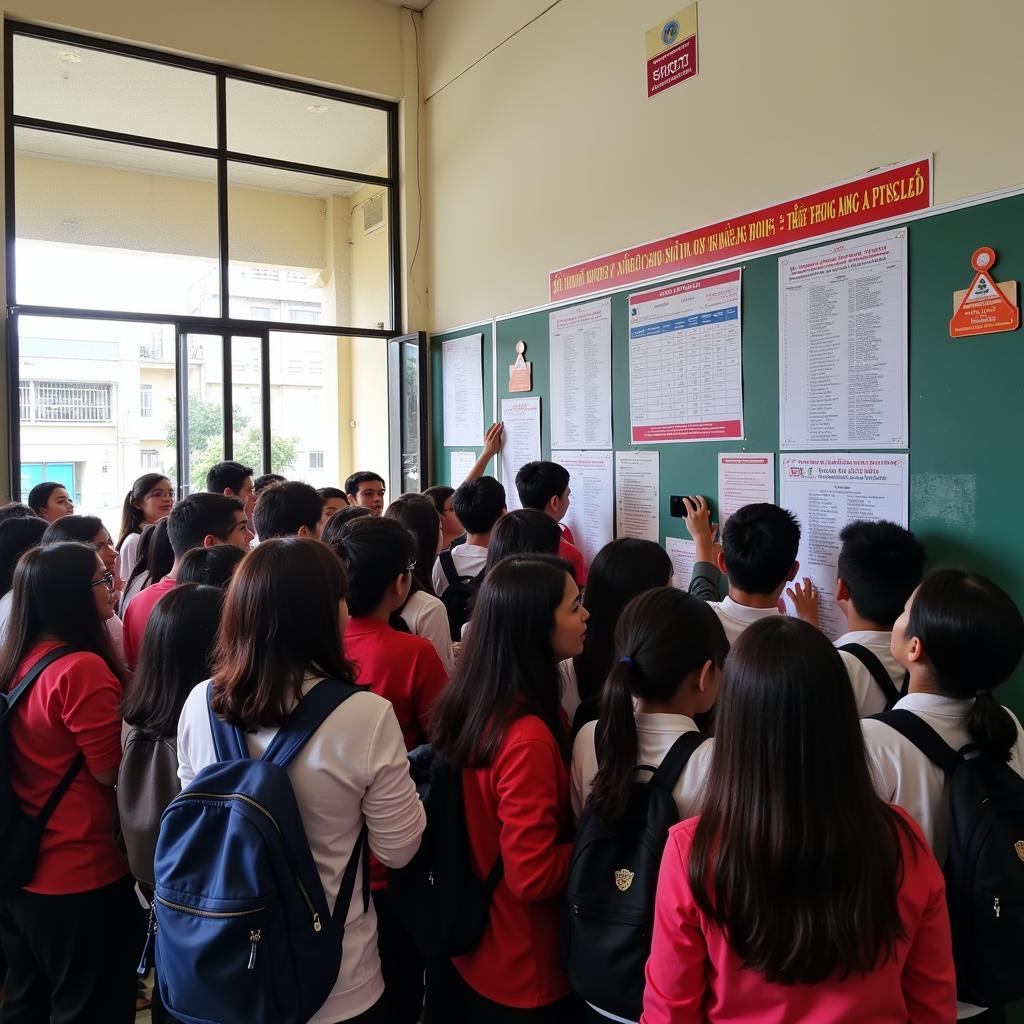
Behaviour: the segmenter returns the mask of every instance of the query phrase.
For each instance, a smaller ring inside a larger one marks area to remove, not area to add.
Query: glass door
[[[390,474],[393,489],[399,484],[401,493],[421,491],[429,485],[427,410],[426,354],[427,350],[426,333],[419,332],[388,340],[389,441],[390,461]]]

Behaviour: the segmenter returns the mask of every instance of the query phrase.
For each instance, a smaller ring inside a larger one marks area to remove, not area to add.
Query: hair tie
[[[623,663],[631,667],[635,667],[635,662],[631,657],[627,655],[620,658],[620,663]]]

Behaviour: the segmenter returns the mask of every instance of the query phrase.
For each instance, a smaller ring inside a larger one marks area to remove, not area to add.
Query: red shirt
[[[564,893],[572,847],[572,826],[567,765],[551,732],[539,717],[529,714],[510,724],[491,766],[463,771],[463,787],[467,824],[474,869],[481,879],[487,876],[501,852],[505,871],[494,892],[487,927],[477,950],[452,961],[466,983],[479,994],[499,1004],[520,1008],[534,1008],[548,1005],[568,995],[569,985],[560,963],[560,939],[565,909]]]
[[[572,564],[575,571],[575,580],[578,586],[583,586],[587,579],[587,568],[580,550],[563,537],[560,541],[558,556]]]
[[[121,756],[120,682],[97,654],[76,651],[49,665],[14,707],[9,723],[11,787],[26,812],[37,815],[80,752],[86,760],[57,806],[44,831],[35,872],[27,889],[38,894],[57,895],[90,891],[106,886],[128,874],[128,865],[115,846],[113,835],[114,788],[99,784],[92,775],[117,769]],[[56,640],[33,645],[17,669],[15,684],[47,652],[60,645]]]
[[[123,638],[125,661],[129,670],[134,671],[137,663],[145,627],[154,607],[164,595],[176,586],[176,581],[166,577],[160,581],[140,591],[129,603],[123,618]]]
[[[689,886],[687,863],[698,818],[692,818],[672,828],[663,856],[658,886],[652,948],[647,967],[642,1024],[686,1024],[706,1021],[757,1024],[769,1021],[807,1021],[816,1024],[904,1024],[908,1022],[953,1022],[956,1018],[956,989],[943,876],[917,825],[901,810],[915,838],[899,833],[905,869],[898,893],[898,908],[905,935],[895,941],[895,955],[869,973],[811,985],[769,983],[756,971],[745,969],[718,924],[709,921],[695,905]]]

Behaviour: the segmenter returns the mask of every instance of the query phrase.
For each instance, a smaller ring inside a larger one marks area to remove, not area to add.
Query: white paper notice
[[[775,453],[720,453],[718,457],[718,516],[720,527],[724,527],[728,517],[747,504],[775,503]]]
[[[907,264],[906,230],[864,237],[779,258],[780,448],[785,449],[901,448],[908,445]]]
[[[480,444],[484,432],[483,417],[482,333],[445,341],[442,345],[443,443],[446,447]]]
[[[629,296],[629,352],[631,436],[632,444],[735,439],[743,438],[742,358],[741,345],[741,271],[737,269]]]
[[[588,566],[601,548],[613,539],[613,463],[612,452],[586,452],[552,451],[552,459],[570,472],[570,507],[562,522],[571,530],[575,542]]]
[[[659,502],[660,498],[659,451],[625,451],[615,453],[616,534],[620,537],[625,536],[659,542]]]
[[[530,398],[506,399],[501,400],[501,420],[504,426],[501,459],[502,480],[506,493],[506,503],[509,510],[521,508],[515,485],[515,475],[525,463],[541,460],[540,397]]]
[[[596,302],[555,311],[549,315],[550,346],[550,387],[551,449],[612,449],[611,344],[611,299]]]
[[[784,454],[780,456],[780,504],[795,514],[801,525],[798,578],[809,577],[820,592],[820,623],[822,631],[833,640],[847,631],[845,619],[835,603],[838,555],[840,547],[839,533],[849,522],[887,520],[908,527],[908,454],[871,455],[842,453],[822,454]]]
[[[478,456],[474,451],[452,451],[451,456],[451,462],[450,485],[456,488],[463,482],[476,463]]]
[[[696,559],[695,545],[693,541],[670,537],[665,540],[665,547],[673,566],[673,585],[680,589],[687,590],[691,581]]]

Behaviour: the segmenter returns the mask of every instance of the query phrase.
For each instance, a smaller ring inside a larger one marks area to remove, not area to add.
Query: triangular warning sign
[[[955,297],[960,299],[950,323],[950,336],[956,338],[1016,330],[1020,323],[1019,308],[1003,291],[1009,292],[1014,301],[1016,297],[1016,286],[1014,282],[1000,287],[986,270],[978,270],[968,290]]]
[[[999,293],[994,281],[984,272],[979,272],[976,277],[969,291],[965,301],[970,302],[990,300]]]

